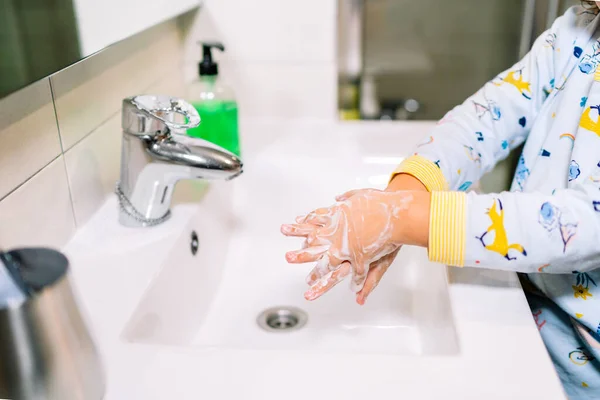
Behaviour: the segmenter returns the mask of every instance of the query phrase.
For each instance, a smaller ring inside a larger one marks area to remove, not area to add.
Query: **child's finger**
[[[387,270],[387,268],[379,267],[371,268],[368,274],[363,287],[361,291],[357,293],[356,300],[359,305],[364,305],[367,299],[370,294],[376,287]]]
[[[306,215],[300,223],[319,225],[320,226],[327,224],[331,220],[332,210],[330,206],[325,208],[320,208],[313,211]]]
[[[311,286],[314,284],[325,275],[326,275],[336,268],[331,266],[329,257],[326,253],[317,263],[316,265],[309,274],[306,278],[307,284]]]
[[[367,299],[370,294],[377,286],[383,276],[388,269],[394,261],[399,249],[383,257],[379,260],[371,264],[371,267],[368,273],[363,287],[361,291],[357,293],[356,302],[361,305],[364,305]]]
[[[343,261],[333,256],[329,253],[327,253],[321,258],[311,272],[306,278],[307,284],[311,286],[313,285],[320,279],[326,275],[339,268]]]
[[[317,299],[336,285],[349,275],[351,271],[350,263],[344,261],[339,268],[331,272],[316,282],[309,290],[305,292],[304,296],[307,300],[311,301]]]
[[[329,246],[311,246],[301,250],[291,251],[286,253],[286,260],[290,263],[303,263],[316,261],[320,259],[323,255],[329,248]]]
[[[369,271],[369,268],[363,268],[360,273],[353,273],[351,283],[351,290],[356,293],[360,292],[363,289],[365,281]]]
[[[356,294],[362,289],[368,273],[370,268],[370,264],[363,261],[361,257],[356,257],[352,264],[352,273],[351,288]]]
[[[306,217],[306,215],[303,215],[299,216],[295,218],[295,222],[298,224],[302,224]]]
[[[319,227],[323,226],[327,224],[331,221],[331,217],[328,215],[322,215],[310,214],[305,217],[305,218],[303,222],[305,224],[311,224]]]
[[[285,224],[281,226],[281,231],[284,235],[288,236],[305,237],[317,229],[316,225],[306,224]]]
[[[330,235],[327,235],[327,232],[322,232],[320,227],[315,226],[315,230],[307,235],[305,241],[308,247],[322,246],[326,245],[330,247],[331,243]]]

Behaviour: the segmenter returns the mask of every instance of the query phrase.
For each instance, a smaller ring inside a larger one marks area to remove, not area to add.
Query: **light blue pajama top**
[[[449,190],[465,191],[514,149],[526,141],[510,191],[497,194],[455,193],[456,198],[432,194],[432,213],[439,208],[439,216],[431,214],[430,257],[449,264],[508,270],[526,273],[537,288],[571,318],[576,332],[586,340],[585,349],[579,349],[589,360],[600,357],[600,206],[600,52],[599,18],[595,12],[574,6],[554,22],[552,27],[538,38],[529,54],[510,69],[498,75],[462,104],[446,114],[427,139],[406,162],[413,167],[399,167],[421,178],[414,164],[427,164],[420,169],[440,168]],[[449,212],[458,216],[450,227],[436,221]],[[453,210],[437,203],[451,201]],[[569,357],[569,350],[553,357]],[[578,385],[589,386],[593,383],[580,380]],[[595,382],[597,393],[600,399],[600,382]],[[445,238],[443,229],[450,233]]]

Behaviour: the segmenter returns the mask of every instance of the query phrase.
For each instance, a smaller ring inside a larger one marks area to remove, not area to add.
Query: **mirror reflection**
[[[75,62],[82,57],[77,30],[74,5],[72,0],[1,0],[0,5],[0,98],[5,96],[27,85]]]
[[[0,0],[0,98],[26,86],[35,81],[52,74],[114,43],[131,36],[172,17],[198,6],[200,0],[116,0]]]

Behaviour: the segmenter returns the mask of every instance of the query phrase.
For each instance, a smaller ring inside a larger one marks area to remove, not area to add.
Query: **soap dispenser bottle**
[[[206,140],[222,147],[241,157],[238,128],[238,109],[233,92],[220,78],[218,74],[218,66],[212,56],[212,49],[215,48],[224,51],[224,46],[217,42],[200,42],[203,52],[203,58],[198,65],[199,78],[189,86],[188,100],[200,114],[201,122],[199,126],[187,131],[188,135]]]

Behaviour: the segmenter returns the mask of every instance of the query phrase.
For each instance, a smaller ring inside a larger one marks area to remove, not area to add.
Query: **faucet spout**
[[[136,227],[157,225],[170,217],[171,198],[175,185],[179,180],[186,179],[230,180],[240,175],[243,171],[242,161],[235,155],[220,147],[204,140],[189,137],[180,133],[198,125],[200,118],[193,107],[181,100],[162,96],[137,96],[123,100],[123,131],[120,181],[116,190],[120,204],[119,220],[123,225]]]
[[[191,167],[194,178],[207,179],[218,179],[229,180],[239,176],[242,172],[243,165],[240,159],[233,154],[205,140],[183,136],[173,136],[172,138],[148,142],[147,151],[154,159],[164,162]]]

